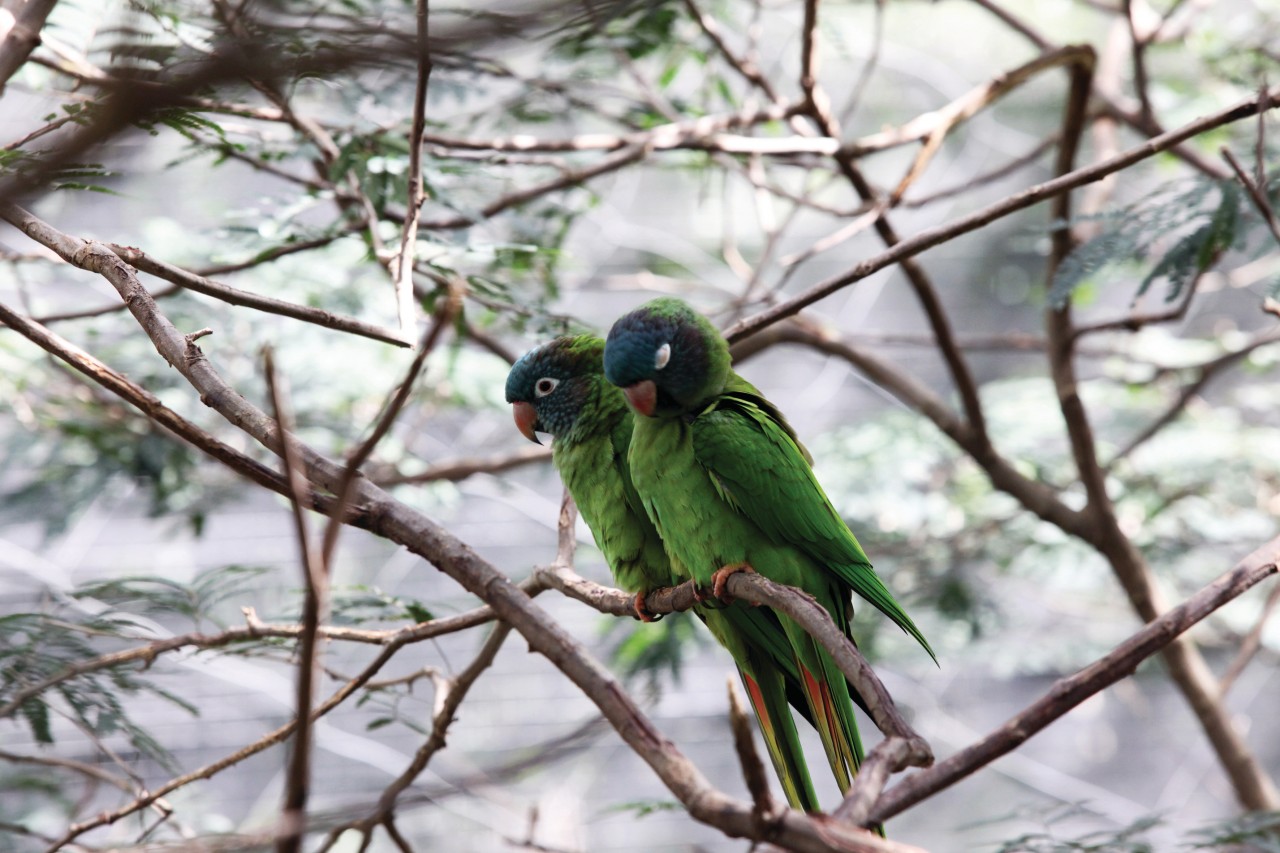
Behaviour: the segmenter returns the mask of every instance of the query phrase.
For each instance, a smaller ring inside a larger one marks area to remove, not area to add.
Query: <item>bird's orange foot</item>
[[[661,619],[663,614],[656,614],[648,610],[645,603],[645,592],[638,592],[635,597],[633,604],[633,610],[637,619],[646,623],[655,622]]]
[[[701,605],[713,600],[715,596],[712,591],[695,583],[693,586],[693,596],[696,603]]]
[[[731,575],[738,572],[756,572],[748,563],[738,563],[724,566],[712,574],[714,596],[727,603],[734,601],[733,596],[726,590],[726,583]]]

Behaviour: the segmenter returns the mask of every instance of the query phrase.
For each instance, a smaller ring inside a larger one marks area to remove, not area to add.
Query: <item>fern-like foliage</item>
[[[247,578],[262,570],[231,566],[200,573],[187,585],[164,578],[139,577],[92,583],[55,598],[39,612],[21,612],[0,617],[0,708],[18,702],[14,717],[22,721],[38,743],[53,743],[57,735],[57,717],[69,719],[76,727],[99,738],[123,735],[134,750],[170,768],[166,749],[131,718],[126,700],[141,693],[158,697],[196,716],[199,711],[193,704],[144,676],[136,661],[108,667],[91,663],[110,653],[138,643],[139,626],[149,619],[178,616],[197,624],[213,619],[214,607],[242,591]]]
[[[1239,850],[1251,853],[1280,853],[1280,811],[1250,813],[1192,832],[1191,849],[1219,851],[1224,850]]]
[[[1049,294],[1051,305],[1062,308],[1081,284],[1118,265],[1128,263],[1150,268],[1139,284],[1134,299],[1144,295],[1157,281],[1164,281],[1166,302],[1175,301],[1198,274],[1207,270],[1226,249],[1240,248],[1256,217],[1235,180],[1214,181],[1202,179],[1166,186],[1132,204],[1107,213],[1055,223],[1055,228],[1065,228],[1083,221],[1102,222],[1101,233],[1075,249],[1059,267]]]
[[[104,637],[120,636],[129,624],[112,612],[85,618],[68,608],[58,607],[54,612],[13,614],[0,619],[0,703],[7,704],[32,685],[54,681],[48,688],[24,699],[17,711],[38,743],[54,743],[54,715],[65,715],[82,729],[102,738],[122,733],[133,748],[165,766],[171,766],[166,751],[146,730],[134,723],[126,711],[124,697],[144,691],[165,699],[194,715],[198,710],[186,701],[138,676],[135,666],[107,668],[73,675],[77,666],[102,654]]]

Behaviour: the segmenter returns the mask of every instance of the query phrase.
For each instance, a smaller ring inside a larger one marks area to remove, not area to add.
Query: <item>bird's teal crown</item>
[[[661,297],[645,304],[618,319],[609,332],[604,353],[604,373],[610,383],[624,388],[646,380],[654,381],[657,390],[657,416],[675,416],[693,411],[722,391],[730,373],[730,356],[727,343],[710,321],[681,300],[673,297]]]
[[[603,381],[602,372],[603,338],[590,334],[558,337],[528,352],[513,365],[506,380],[505,393],[507,403],[524,402],[533,404],[538,416],[534,429],[560,437],[570,434],[582,413],[595,409],[602,403],[600,390],[607,387]],[[621,396],[613,393],[617,400],[604,400],[625,411]]]

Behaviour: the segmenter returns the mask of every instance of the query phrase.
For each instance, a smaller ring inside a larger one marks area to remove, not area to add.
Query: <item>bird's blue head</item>
[[[602,379],[602,358],[605,341],[594,335],[561,336],[528,352],[513,365],[508,376],[505,389],[506,400],[513,405],[513,415],[518,428],[530,440],[540,444],[536,434],[540,431],[559,437],[569,436],[586,412],[594,411],[601,401],[601,390],[607,388]]]
[[[692,412],[723,390],[730,371],[730,357],[727,343],[711,322],[678,298],[664,297],[650,301],[617,320],[608,334],[604,354],[604,373],[609,382],[622,388],[633,409],[641,415],[671,417]]]

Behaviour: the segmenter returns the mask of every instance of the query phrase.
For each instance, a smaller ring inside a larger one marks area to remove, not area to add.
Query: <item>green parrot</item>
[[[506,386],[506,400],[512,404],[516,425],[528,439],[537,442],[537,431],[553,434],[552,459],[621,588],[636,595],[636,617],[648,622],[654,618],[643,606],[646,591],[679,583],[669,557],[633,486],[627,456],[634,418],[622,394],[605,381],[603,370],[604,339],[591,335],[561,336],[527,353],[511,367]],[[723,607],[698,607],[697,615],[734,658],[789,804],[813,812],[819,809],[787,699],[808,716],[806,699],[789,641],[778,617],[769,609],[733,604]]]
[[[709,321],[679,299],[658,298],[619,318],[608,334],[604,360],[605,378],[622,389],[637,414],[628,456],[632,481],[673,562],[702,588],[721,592],[728,573],[747,569],[809,593],[828,610],[836,624],[849,636],[853,591],[869,601],[934,654],[923,636],[874,571],[859,543],[832,506],[815,477],[808,456],[782,414],[752,386],[731,370],[728,344]],[[791,619],[780,618],[799,664],[802,688],[838,784],[846,791],[863,758],[847,681],[827,651]]]

